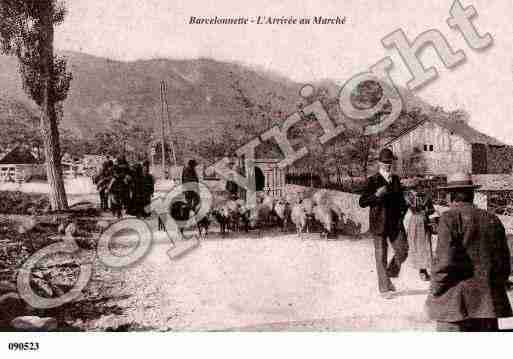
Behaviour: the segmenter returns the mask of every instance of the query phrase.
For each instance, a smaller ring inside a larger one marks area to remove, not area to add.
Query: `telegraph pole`
[[[169,107],[167,99],[167,86],[165,81],[164,80],[162,81],[163,87],[163,96],[165,103],[167,118],[170,130],[171,132],[172,122],[171,124],[171,119],[169,111]],[[173,160],[175,168],[177,168],[177,162],[176,155],[174,147],[174,142],[172,138],[170,140],[172,156],[173,156]]]
[[[167,176],[165,157],[165,137],[164,116],[165,107],[164,102],[164,97],[165,85],[163,80],[162,80],[160,85],[161,105],[161,142],[162,164],[162,172],[165,179]]]

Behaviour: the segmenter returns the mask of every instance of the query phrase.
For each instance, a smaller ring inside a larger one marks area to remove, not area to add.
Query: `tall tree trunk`
[[[368,175],[368,170],[369,160],[371,149],[370,150],[371,144],[371,142],[370,137],[367,137],[365,141],[364,157],[363,166],[363,173],[364,177],[367,177]]]
[[[54,30],[52,20],[52,2],[48,0],[48,6],[44,6],[44,9],[41,14],[41,28],[40,50],[39,48],[41,69],[43,99],[41,105],[41,119],[40,124],[46,162],[47,177],[50,191],[49,196],[50,204],[53,210],[64,210],[68,208],[62,173],[57,117],[56,113],[53,80],[53,67],[54,63],[53,46]]]

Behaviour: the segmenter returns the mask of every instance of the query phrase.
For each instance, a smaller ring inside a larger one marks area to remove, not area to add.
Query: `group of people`
[[[433,204],[428,195],[415,183],[405,190],[398,176],[392,173],[393,162],[396,158],[391,150],[383,149],[380,153],[378,162],[379,172],[368,178],[365,191],[360,198],[360,207],[370,207],[370,231],[373,235],[379,291],[384,298],[391,299],[396,291],[391,279],[399,276],[401,266],[409,255],[422,280],[431,281],[426,306],[429,317],[437,322],[437,331],[498,331],[498,318],[513,316],[512,310],[507,294],[508,281],[511,270],[511,257],[504,227],[498,217],[473,205],[475,189],[480,186],[473,184],[470,174],[456,173],[448,176],[447,184],[441,188],[450,195],[450,208],[439,217],[437,228],[438,238],[434,252],[431,241],[433,220],[436,216]],[[389,242],[394,252],[392,259],[388,261]]]
[[[150,204],[153,195],[155,182],[153,177],[149,171],[149,162],[137,163],[131,165],[122,157],[113,161],[109,160],[104,162],[100,171],[93,180],[97,187],[100,198],[101,209],[106,210],[111,210],[113,215],[118,218],[122,217],[123,213],[140,217],[147,217],[145,207]]]

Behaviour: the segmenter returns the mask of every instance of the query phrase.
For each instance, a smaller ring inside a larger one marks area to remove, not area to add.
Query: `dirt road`
[[[166,253],[170,246],[165,236],[157,233],[155,242],[149,254],[138,265],[117,272],[126,282],[115,305],[124,309],[122,314],[110,315],[85,323],[87,329],[105,329],[129,324],[133,327],[160,330],[398,330],[433,330],[433,324],[428,321],[423,312],[423,306],[428,284],[420,281],[415,272],[406,265],[400,279],[395,282],[399,291],[393,300],[384,300],[377,294],[372,245],[368,238],[357,241],[346,238],[335,241],[318,240],[316,235],[303,241],[292,235],[257,238],[210,239],[202,242],[200,247],[178,260],[172,261]]]

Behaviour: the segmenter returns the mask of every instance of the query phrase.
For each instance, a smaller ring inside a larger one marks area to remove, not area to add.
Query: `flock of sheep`
[[[255,229],[260,233],[264,229],[279,228],[285,232],[294,229],[301,239],[305,233],[320,231],[322,237],[328,238],[328,235],[337,235],[339,226],[344,220],[343,205],[340,198],[332,196],[325,190],[321,190],[314,193],[311,197],[295,194],[291,194],[276,198],[266,194],[258,194],[255,207],[250,207],[242,200],[232,200],[228,199],[218,200],[208,214],[197,223],[199,234],[205,237],[208,233],[209,225],[214,221],[219,224],[221,236],[225,236],[230,232],[248,232]]]

